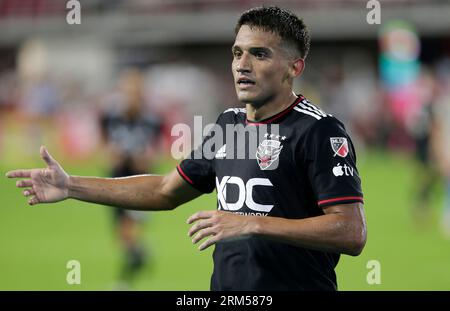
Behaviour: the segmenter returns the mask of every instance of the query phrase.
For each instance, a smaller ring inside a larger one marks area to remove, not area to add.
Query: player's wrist
[[[69,175],[67,179],[66,199],[71,198],[75,198],[74,195],[75,184],[75,180],[74,176]]]
[[[257,234],[262,234],[262,230],[263,224],[262,226],[263,217],[257,216],[251,216],[253,217],[248,217],[249,219],[247,226],[246,234],[254,234],[259,235]]]

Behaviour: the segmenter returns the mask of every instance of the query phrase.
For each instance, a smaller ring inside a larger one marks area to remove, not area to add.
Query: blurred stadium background
[[[192,125],[194,115],[203,115],[204,123],[213,122],[220,111],[237,105],[230,68],[234,24],[242,11],[254,6],[274,4],[292,9],[305,19],[312,36],[312,46],[304,76],[297,81],[296,90],[345,122],[355,142],[365,195],[368,226],[368,242],[362,255],[358,257],[342,256],[337,269],[340,290],[450,290],[450,215],[443,212],[449,191],[450,167],[448,154],[450,143],[450,1],[438,0],[381,0],[381,24],[368,24],[368,1],[336,0],[256,1],[244,0],[81,0],[81,25],[69,25],[66,20],[66,0],[0,0],[0,174],[15,168],[29,168],[43,165],[39,158],[38,147],[44,143],[70,174],[107,176],[109,158],[101,141],[98,117],[109,95],[122,91],[119,86],[121,73],[128,68],[137,68],[143,73],[146,102],[163,123],[162,144],[154,173],[167,173],[178,162],[170,156],[171,125],[181,122]],[[30,208],[12,180],[0,180],[0,290],[109,290],[114,288],[121,256],[108,207],[72,201]],[[137,290],[207,290],[212,269],[212,249],[200,253],[187,236],[186,218],[197,210],[216,208],[215,197],[212,193],[170,212],[153,213],[145,227],[145,238],[152,251],[152,260],[134,284]],[[68,285],[66,263],[73,258],[81,263],[81,285]],[[377,260],[381,266],[381,283],[372,285],[367,282],[369,260]]]

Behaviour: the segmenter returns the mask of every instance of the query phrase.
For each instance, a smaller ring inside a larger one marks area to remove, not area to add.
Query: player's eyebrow
[[[253,54],[259,52],[263,52],[267,54],[267,55],[271,55],[273,53],[271,49],[266,47],[251,47],[247,50],[249,50],[249,52]],[[240,46],[236,45],[234,45],[231,50],[232,50],[232,52],[238,51],[242,51],[242,49]]]
[[[241,51],[243,50],[238,46],[236,45],[233,45],[231,49],[232,52]]]
[[[270,48],[264,47],[252,47],[249,49],[250,53],[254,54],[258,52],[263,52],[267,54],[267,55],[271,55],[272,54],[272,50]]]

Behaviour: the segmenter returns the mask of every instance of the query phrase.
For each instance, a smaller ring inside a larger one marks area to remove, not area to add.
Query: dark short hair
[[[244,12],[240,17],[235,28],[236,35],[243,24],[252,27],[256,27],[260,29],[278,34],[285,43],[295,46],[302,58],[306,58],[308,54],[310,46],[310,38],[308,30],[302,19],[297,16],[293,13],[291,11],[274,6],[270,6],[266,7],[256,7]]]

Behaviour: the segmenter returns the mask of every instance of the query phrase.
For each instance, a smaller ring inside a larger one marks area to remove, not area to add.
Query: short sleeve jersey
[[[301,94],[288,108],[265,120],[254,122],[247,120],[245,109],[235,108],[224,111],[219,117],[213,130],[204,138],[203,143],[178,165],[177,170],[184,180],[201,192],[208,193],[217,190],[217,208],[226,212],[264,217],[281,217],[291,219],[301,219],[325,214],[323,208],[330,205],[363,202],[360,178],[356,166],[356,157],[353,144],[342,123],[312,104]],[[214,269],[211,279],[211,290],[337,290],[335,270],[340,254],[309,249],[255,235],[217,242],[213,253]]]

